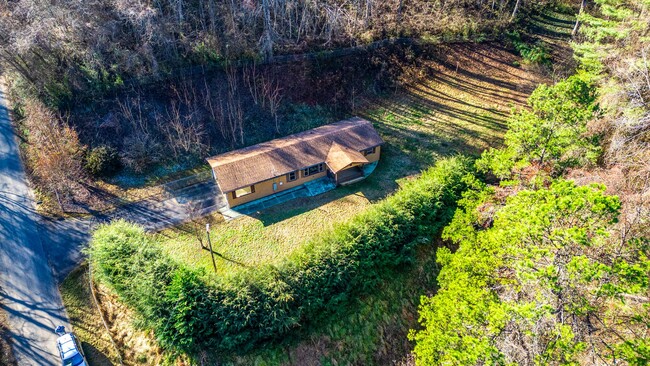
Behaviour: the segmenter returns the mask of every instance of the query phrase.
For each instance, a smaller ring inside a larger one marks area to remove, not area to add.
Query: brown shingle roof
[[[320,163],[326,162],[330,150],[335,143],[348,150],[359,151],[381,145],[383,141],[369,121],[355,117],[350,119],[327,125],[303,132],[211,157],[207,159],[213,170],[221,190],[225,193]]]
[[[331,146],[326,159],[326,163],[331,170],[336,173],[342,170],[351,164],[356,163],[364,164],[370,162],[361,153],[355,150],[346,147],[334,142]]]

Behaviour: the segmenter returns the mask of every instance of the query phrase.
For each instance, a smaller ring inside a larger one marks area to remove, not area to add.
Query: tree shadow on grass
[[[218,252],[214,250],[212,250],[212,254],[213,254],[220,258],[224,260],[235,264],[245,268],[250,268],[251,266],[242,262],[229,258]],[[210,251],[209,247],[203,247],[202,249],[206,251],[211,252]]]
[[[85,355],[90,364],[94,366],[111,366],[116,364],[105,354],[99,350],[91,344],[86,342],[82,342],[82,346]]]
[[[435,161],[416,157],[401,146],[387,144],[382,147],[382,155],[375,171],[364,180],[349,186],[338,187],[333,190],[314,197],[307,197],[295,199],[266,209],[251,216],[261,221],[264,226],[269,226],[314,210],[324,210],[323,206],[332,202],[352,196],[360,196],[371,202],[376,202],[395,192],[399,187],[400,179],[417,174],[435,163]],[[474,151],[471,147],[467,146],[461,141],[449,141],[449,145],[456,145],[452,148],[440,146],[447,151],[437,151],[437,156],[441,157],[458,155],[457,148]],[[400,129],[395,129],[392,133],[399,136],[392,135],[390,140],[406,140],[404,136],[399,137]],[[325,210],[322,214],[329,215]],[[331,220],[337,220],[333,216]]]
[[[561,25],[555,24],[550,22],[544,18],[540,17],[532,17],[529,25],[530,31],[534,34],[539,35],[550,38],[556,40],[567,40],[570,36],[572,28],[568,28],[568,34],[563,31],[559,31],[551,28],[556,27],[567,29]]]

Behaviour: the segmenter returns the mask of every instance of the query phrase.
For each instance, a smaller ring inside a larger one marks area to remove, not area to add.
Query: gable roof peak
[[[221,189],[225,193],[270,179],[317,164],[326,162],[331,151],[340,151],[343,161],[360,161],[360,151],[383,144],[383,141],[373,127],[371,122],[357,117],[345,120],[313,129],[215,156],[207,159],[213,170],[217,181]],[[333,150],[333,146],[339,146]]]

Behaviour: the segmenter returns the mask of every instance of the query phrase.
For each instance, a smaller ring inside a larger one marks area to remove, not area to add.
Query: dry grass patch
[[[67,277],[61,287],[61,291],[64,303],[70,317],[73,332],[77,335],[81,342],[89,362],[95,366],[118,364],[120,356],[124,365],[154,365],[169,364],[184,365],[183,360],[176,360],[169,355],[164,353],[156,343],[151,332],[147,332],[137,329],[133,323],[134,319],[133,312],[119,302],[115,295],[103,286],[98,286],[96,292],[100,307],[108,324],[110,333],[106,329],[102,322],[101,316],[92,298],[88,277],[88,267],[84,264]],[[122,354],[117,354],[111,342],[111,336]]]
[[[171,172],[161,167],[156,170],[157,176],[154,172],[147,175],[138,176],[132,173],[124,173],[108,179],[88,180],[79,185],[75,202],[69,202],[64,205],[66,212],[61,212],[57,202],[49,195],[42,192],[39,188],[35,186],[35,194],[37,198],[37,209],[40,214],[51,217],[61,217],[90,216],[101,212],[105,213],[131,203],[153,198],[164,200],[167,193],[167,183],[186,178],[190,179],[194,176],[209,171],[209,166],[202,164],[193,168],[175,171]]]
[[[119,357],[111,343],[110,336],[103,325],[101,319],[100,315],[92,299],[89,284],[87,266],[82,266],[69,275],[61,286],[61,295],[72,325],[72,330],[78,337],[81,342],[89,362],[96,366],[117,364]]]
[[[0,311],[0,365],[7,366],[12,366],[16,365],[16,361],[13,356],[13,352],[11,347],[10,340],[7,334],[8,330],[6,326],[6,314]]]
[[[125,365],[158,365],[170,363],[168,357],[156,343],[153,334],[149,331],[143,331],[135,327],[133,323],[134,315],[132,311],[124,305],[119,302],[116,296],[112,292],[102,285],[98,285],[96,293],[103,313],[108,324],[111,335],[122,353],[123,360]]]

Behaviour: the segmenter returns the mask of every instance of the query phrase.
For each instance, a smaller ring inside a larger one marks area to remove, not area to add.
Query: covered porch
[[[334,174],[334,180],[337,185],[346,185],[354,183],[361,180],[365,178],[364,172],[360,166],[354,166],[347,169],[338,172]]]
[[[364,170],[361,168],[365,165],[370,163],[369,162],[364,155],[359,152],[342,146],[338,144],[334,143],[330,149],[327,157],[326,164],[328,168],[328,176],[333,179],[337,185],[347,185],[361,180],[365,178]]]

